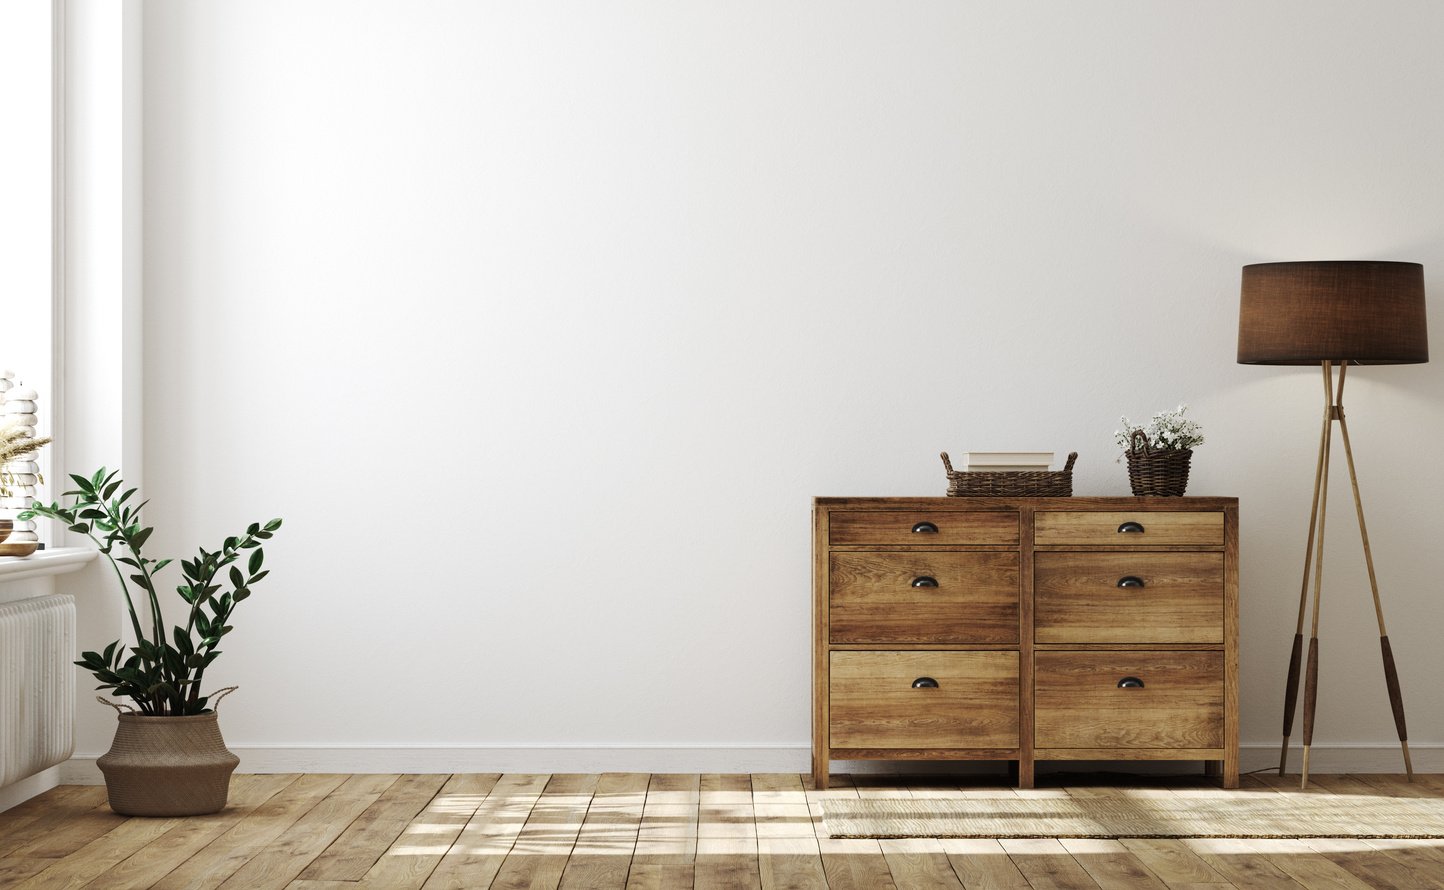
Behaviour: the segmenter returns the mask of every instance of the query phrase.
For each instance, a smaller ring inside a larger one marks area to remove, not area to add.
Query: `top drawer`
[[[995,545],[1016,546],[1020,541],[1019,514],[1015,511],[835,511],[830,514],[829,543],[833,545]]]
[[[1035,515],[1035,543],[1039,545],[1118,545],[1131,547],[1153,545],[1187,545],[1222,546],[1224,537],[1224,515],[1220,512],[1168,512],[1156,511],[1118,512],[1086,512],[1038,511]]]

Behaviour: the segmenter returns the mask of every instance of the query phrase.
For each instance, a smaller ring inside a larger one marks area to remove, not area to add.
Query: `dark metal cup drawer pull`
[[[1145,684],[1140,678],[1130,676],[1120,679],[1117,684],[1117,688],[1144,688]]]
[[[912,688],[939,688],[939,682],[933,678],[924,676],[914,680],[912,684]]]
[[[1140,578],[1136,576],[1124,576],[1117,581],[1117,588],[1141,588],[1145,587],[1145,582]]]
[[[1126,521],[1118,526],[1117,533],[1144,533],[1145,529],[1141,524],[1135,521]]]
[[[939,586],[937,580],[930,576],[920,576],[912,579],[911,586],[915,588],[936,588]]]
[[[913,525],[911,529],[912,533],[937,533],[938,529],[936,525],[930,522],[922,521]]]

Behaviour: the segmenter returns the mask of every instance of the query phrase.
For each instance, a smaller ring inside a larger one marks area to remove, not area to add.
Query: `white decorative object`
[[[33,503],[41,471],[33,453],[0,466],[5,478],[5,487],[9,489],[9,496],[0,499],[0,518],[13,520],[14,529],[6,539],[7,543],[22,543],[39,541],[34,520],[20,521],[15,517]],[[15,425],[25,430],[25,438],[36,438],[38,392],[15,378],[14,372],[8,369],[0,369],[0,425],[6,426]]]

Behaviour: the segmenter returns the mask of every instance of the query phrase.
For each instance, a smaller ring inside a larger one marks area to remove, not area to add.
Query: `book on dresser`
[[[964,452],[958,464],[964,471],[1032,471],[1049,470],[1055,457],[1055,452]]]
[[[814,499],[813,774],[818,788],[826,788],[832,760],[998,760],[1015,762],[1020,787],[1032,787],[1037,761],[1198,760],[1229,789],[1238,785],[1238,507],[1236,498],[819,498]]]

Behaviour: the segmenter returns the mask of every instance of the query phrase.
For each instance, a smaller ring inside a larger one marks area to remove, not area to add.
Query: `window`
[[[50,410],[53,403],[52,368],[52,335],[54,115],[53,110],[53,12],[50,0],[8,0],[0,6],[0,132],[4,134],[0,141],[0,369],[12,370],[25,385],[39,390],[39,427],[44,435],[52,428]],[[42,471],[49,468],[48,448],[40,453]],[[0,511],[0,516],[13,516],[13,511]]]

